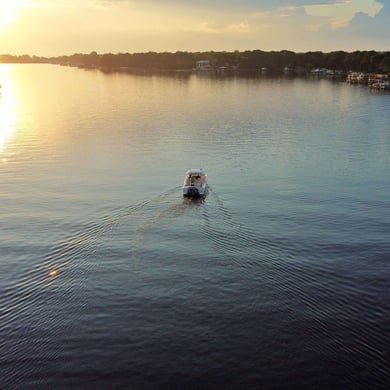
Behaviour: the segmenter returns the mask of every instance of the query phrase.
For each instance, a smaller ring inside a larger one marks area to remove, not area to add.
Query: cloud
[[[387,31],[386,36],[390,36],[387,23],[385,0],[379,1],[369,0],[195,0],[94,0],[96,4],[124,10],[130,15],[140,15],[134,18],[131,29],[133,36],[137,36],[146,50],[220,50],[249,49],[278,50],[287,49],[299,51],[316,50],[330,51],[340,49],[349,51],[359,47],[365,38],[369,46],[368,36],[377,38],[379,34],[376,30],[378,24],[382,25],[381,32]],[[155,36],[160,38],[152,44],[148,43]],[[143,21],[140,25],[137,20]]]
[[[308,15],[312,16],[321,17],[329,21],[333,28],[339,28],[348,24],[354,17],[358,13],[364,13],[373,17],[382,9],[383,5],[376,0],[351,0],[347,2],[342,2],[331,5],[327,4],[304,6],[305,9]]]
[[[36,5],[25,12],[3,38],[0,43],[0,52],[25,53],[48,55],[95,51],[102,52],[170,51],[185,50],[191,51],[248,49],[310,51],[355,50],[363,49],[388,50],[390,33],[389,0],[205,0],[28,0]]]
[[[382,9],[375,15],[371,16],[365,13],[361,12],[356,13],[349,26],[348,31],[360,37],[369,37],[379,39],[384,39],[388,42],[390,42],[390,23],[389,25],[390,17],[390,4],[383,1],[381,1],[383,5]]]
[[[232,8],[237,9],[273,9],[283,7],[298,7],[314,5],[329,5],[348,2],[350,0],[211,0],[213,1],[207,0],[95,0],[99,3],[106,5],[112,5],[124,3],[132,3],[153,4],[161,6],[167,5],[165,6],[173,5],[181,7],[208,8],[215,8],[227,10]]]
[[[390,46],[390,5],[388,1],[380,0],[382,6],[376,14],[358,11],[352,17],[348,22],[341,26],[335,27],[332,20],[328,20],[326,23],[322,23],[321,27],[315,35],[317,39],[318,45],[329,50],[335,50],[334,42],[337,41],[338,49],[349,51],[358,50],[387,50]]]
[[[205,22],[188,28],[184,28],[183,31],[190,31],[195,32],[197,31],[202,33],[221,34],[247,34],[252,32],[252,27],[247,23],[243,22],[228,24],[220,24]]]

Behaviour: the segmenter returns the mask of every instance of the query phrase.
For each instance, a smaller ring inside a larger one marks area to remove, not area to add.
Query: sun
[[[0,0],[0,28],[7,26],[13,23],[17,18],[19,11],[27,6],[30,3],[26,0]]]

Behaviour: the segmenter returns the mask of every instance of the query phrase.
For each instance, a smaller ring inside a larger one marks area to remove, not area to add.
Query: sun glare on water
[[[15,95],[12,84],[10,80],[10,65],[0,64],[0,86],[1,84],[0,93],[0,161],[5,162],[7,161],[2,152],[3,152],[7,142],[11,136],[15,129],[17,112],[18,104],[17,98]]]
[[[25,0],[0,0],[0,28],[5,27],[14,22],[17,18],[19,11],[28,6],[29,2]]]

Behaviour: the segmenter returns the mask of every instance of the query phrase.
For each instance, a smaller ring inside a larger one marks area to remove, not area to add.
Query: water
[[[248,78],[171,77],[112,74],[48,65],[1,65],[0,70],[0,200],[1,222],[0,261],[0,388],[56,388],[387,388],[390,382],[390,199],[390,164],[389,94],[370,93],[366,88],[316,80]],[[187,168],[202,166],[209,174],[210,193],[202,202],[182,199],[180,186]]]

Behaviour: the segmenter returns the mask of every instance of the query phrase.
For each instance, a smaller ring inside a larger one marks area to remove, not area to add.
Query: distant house
[[[200,70],[201,71],[206,70],[210,70],[212,68],[209,60],[200,60],[196,62],[196,70]]]

